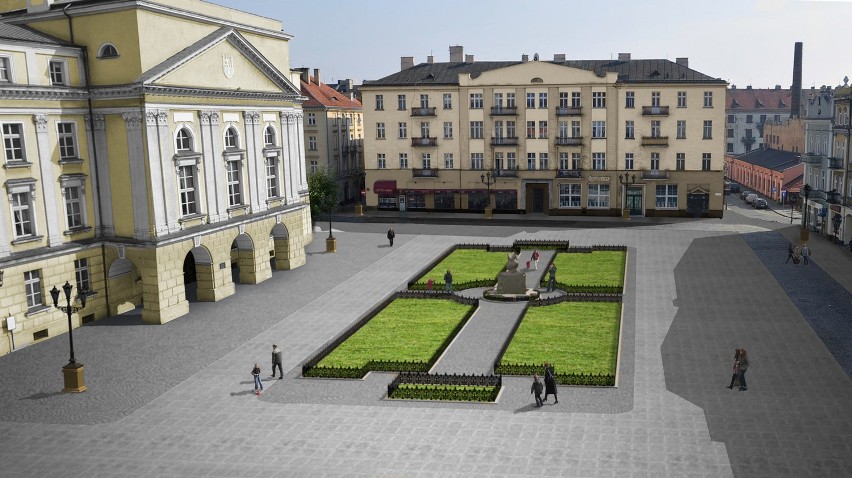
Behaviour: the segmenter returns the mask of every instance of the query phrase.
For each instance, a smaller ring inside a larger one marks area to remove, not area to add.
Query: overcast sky
[[[555,53],[564,53],[568,59],[615,59],[619,52],[630,52],[633,59],[689,57],[689,66],[702,73],[725,80],[740,87],[770,88],[778,84],[786,88],[791,86],[794,42],[803,41],[803,87],[843,84],[843,76],[852,76],[852,57],[848,53],[848,37],[852,36],[852,1],[770,0],[645,0],[635,1],[585,0],[431,0],[418,2],[402,0],[207,0],[222,5],[283,21],[283,31],[294,36],[290,44],[291,67],[319,68],[324,84],[351,77],[356,83],[381,78],[399,70],[401,56],[414,56],[416,64],[425,62],[428,55],[434,55],[436,63],[449,61],[449,45],[460,45],[478,61],[501,61],[520,60],[522,54],[539,54],[542,60],[552,60]]]

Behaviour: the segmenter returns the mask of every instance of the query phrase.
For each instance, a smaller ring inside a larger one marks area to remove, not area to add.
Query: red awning
[[[373,192],[377,194],[393,195],[397,193],[396,180],[379,180],[374,182]]]

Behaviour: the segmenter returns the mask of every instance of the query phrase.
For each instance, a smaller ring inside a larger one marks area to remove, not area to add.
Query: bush
[[[565,385],[606,386],[615,386],[615,376],[610,374],[594,374],[588,373],[582,374],[572,374],[556,373],[555,376],[557,383]],[[506,364],[500,363],[495,369],[495,374],[530,376],[536,374],[543,375],[544,364]]]
[[[398,385],[389,397],[393,399],[407,399],[430,400],[485,402],[494,402],[499,394],[500,387],[473,386],[457,385],[431,385],[409,384],[402,383]]]

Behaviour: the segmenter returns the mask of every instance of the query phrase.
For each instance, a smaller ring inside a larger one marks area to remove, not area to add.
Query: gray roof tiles
[[[736,157],[739,160],[770,169],[781,171],[788,169],[797,165],[801,162],[801,155],[800,153],[768,148],[766,149],[758,149]]]
[[[11,24],[0,21],[0,40],[7,40],[29,42],[56,45],[70,45],[70,43],[65,42],[56,38],[34,30],[30,28]]]

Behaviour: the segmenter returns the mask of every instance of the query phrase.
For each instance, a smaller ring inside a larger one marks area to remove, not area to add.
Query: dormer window
[[[264,132],[264,144],[267,146],[276,146],[275,129],[271,126],[267,126]]]
[[[176,139],[176,150],[178,153],[183,152],[188,152],[193,151],[193,140],[191,134],[187,128],[182,128],[177,132]]]
[[[239,140],[237,130],[233,127],[231,127],[226,130],[225,134],[225,138],[224,144],[226,149],[239,149]]]
[[[115,46],[109,43],[107,43],[100,47],[97,55],[99,59],[118,58],[119,54]]]

